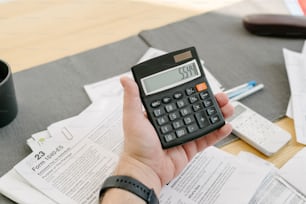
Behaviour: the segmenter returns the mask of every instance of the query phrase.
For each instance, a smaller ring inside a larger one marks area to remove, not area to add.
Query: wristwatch
[[[153,189],[150,189],[139,181],[131,177],[127,176],[109,176],[104,182],[100,191],[100,199],[107,189],[114,188],[118,188],[126,190],[136,195],[141,198],[148,204],[159,204],[159,201]]]

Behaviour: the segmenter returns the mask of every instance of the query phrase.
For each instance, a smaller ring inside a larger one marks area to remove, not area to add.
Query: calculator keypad
[[[206,128],[222,119],[219,115],[215,107],[210,95],[208,91],[205,83],[198,84],[200,86],[186,88],[183,92],[176,92],[171,95],[162,98],[154,101],[150,104],[153,109],[154,120],[156,120],[157,124],[165,142],[169,143],[177,138],[183,137],[200,129]]]

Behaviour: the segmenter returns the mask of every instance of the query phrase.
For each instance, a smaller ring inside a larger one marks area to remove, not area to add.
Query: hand
[[[154,188],[155,192],[159,193],[160,189],[180,173],[187,164],[195,155],[197,153],[209,146],[214,144],[218,141],[231,133],[232,129],[229,123],[219,129],[205,136],[185,144],[164,150],[161,146],[160,142],[155,130],[147,118],[142,108],[142,105],[137,85],[133,80],[127,77],[121,77],[121,83],[124,89],[123,123],[125,141],[123,154],[122,154],[117,168],[114,174],[131,176],[143,182],[149,187]],[[226,118],[232,115],[234,110],[227,97],[223,92],[215,96],[225,118]]]

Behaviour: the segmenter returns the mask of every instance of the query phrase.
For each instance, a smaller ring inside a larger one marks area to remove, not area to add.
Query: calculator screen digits
[[[188,62],[172,68],[159,72],[141,79],[141,81],[145,94],[148,95],[155,93],[174,87],[192,80],[200,76],[201,75],[196,60],[193,60]]]

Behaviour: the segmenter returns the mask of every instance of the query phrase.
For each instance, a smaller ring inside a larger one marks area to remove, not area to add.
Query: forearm
[[[120,160],[113,174],[113,175],[117,175],[128,176],[133,178],[139,181],[143,184],[149,188],[154,190],[155,194],[158,196],[160,192],[161,188],[161,184],[160,179],[157,175],[152,169],[135,159],[129,156],[123,155]],[[136,195],[128,191],[117,188],[111,188],[104,193],[101,200],[101,204],[116,203],[116,204],[125,203],[123,204],[129,203],[142,204],[146,202]]]

